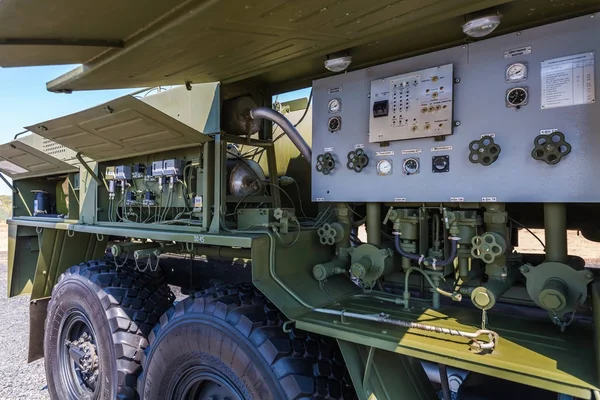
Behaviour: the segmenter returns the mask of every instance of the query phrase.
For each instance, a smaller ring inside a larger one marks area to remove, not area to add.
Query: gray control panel
[[[596,99],[600,69],[596,49],[600,35],[600,19],[586,16],[360,70],[340,74],[313,82],[312,195],[314,201],[403,202],[600,202],[600,185],[594,185],[595,177],[600,169],[600,107]]]

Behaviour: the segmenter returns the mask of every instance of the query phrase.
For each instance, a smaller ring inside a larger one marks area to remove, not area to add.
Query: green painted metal
[[[346,318],[342,321],[339,317],[315,312],[309,312],[295,319],[298,328],[358,344],[481,373],[590,400],[593,391],[599,389],[596,368],[596,354],[590,351],[596,341],[592,326],[578,326],[563,333],[549,321],[539,321],[523,318],[490,313],[489,323],[500,336],[495,349],[489,354],[476,354],[469,351],[469,340],[462,338],[401,328],[391,325]],[[443,327],[473,332],[480,328],[481,312],[459,308],[442,308],[436,311],[429,309],[406,311],[400,307],[383,301],[362,296],[345,298],[329,308],[365,314],[385,313],[394,318],[420,322]]]
[[[316,231],[302,231],[294,247],[286,247],[273,234],[263,235],[254,239],[252,245],[253,275],[253,282],[268,298],[273,299],[284,314],[293,319],[305,313],[308,308],[315,307],[322,307],[333,303],[339,299],[360,292],[359,288],[350,282],[346,276],[338,275],[332,276],[325,282],[319,285],[312,275],[314,265],[330,260],[333,256],[332,248],[320,245]],[[292,232],[283,236],[284,240],[293,240],[296,234]]]
[[[31,293],[33,286],[33,280],[36,262],[38,255],[38,243],[35,228],[31,227],[26,227],[9,224],[8,229],[8,276],[7,295],[10,297]]]
[[[41,229],[39,233],[39,240],[40,244],[31,298],[33,300],[51,296],[54,285],[62,273],[71,266],[76,265],[85,260],[90,260],[97,259],[102,257],[107,247],[108,236],[104,237],[100,237],[96,235],[83,233],[78,233],[55,229]]]
[[[567,248],[567,221],[566,208],[565,204],[549,203],[544,203],[545,242],[546,261],[550,261],[562,263],[567,262],[568,249]]]

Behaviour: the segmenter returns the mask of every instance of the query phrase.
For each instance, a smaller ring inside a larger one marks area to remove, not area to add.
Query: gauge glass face
[[[525,104],[527,100],[527,91],[523,88],[515,88],[510,90],[507,94],[507,101],[510,105],[515,106],[517,106]]]
[[[340,111],[341,109],[341,100],[339,99],[333,99],[329,101],[328,108],[330,113],[336,113]]]
[[[408,174],[413,174],[417,172],[419,168],[419,164],[417,160],[413,158],[409,158],[404,161],[403,166],[404,171]]]
[[[378,174],[383,175],[387,175],[391,173],[392,169],[392,165],[391,161],[387,160],[382,160],[378,162],[377,166],[377,170]]]
[[[526,79],[527,73],[527,68],[525,64],[521,63],[515,63],[510,65],[507,69],[506,73],[506,77],[509,82],[516,82],[521,81]]]

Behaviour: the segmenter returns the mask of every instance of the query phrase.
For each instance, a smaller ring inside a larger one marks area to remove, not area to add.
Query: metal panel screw
[[[461,125],[461,122],[459,121],[455,121],[454,123],[454,127],[455,126],[457,127]]]
[[[461,82],[461,79],[459,78],[455,78],[454,81],[455,84],[457,84]]]

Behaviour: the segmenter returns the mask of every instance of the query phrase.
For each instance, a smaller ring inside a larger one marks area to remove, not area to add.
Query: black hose
[[[426,262],[430,265],[439,266],[445,266],[453,262],[456,257],[457,251],[457,246],[458,238],[450,238],[451,244],[450,255],[446,259],[439,261],[435,260],[431,257],[427,257],[416,254],[405,252],[401,247],[400,239],[400,235],[395,231],[395,246],[398,253],[404,257],[413,260],[418,261],[420,265]]]

